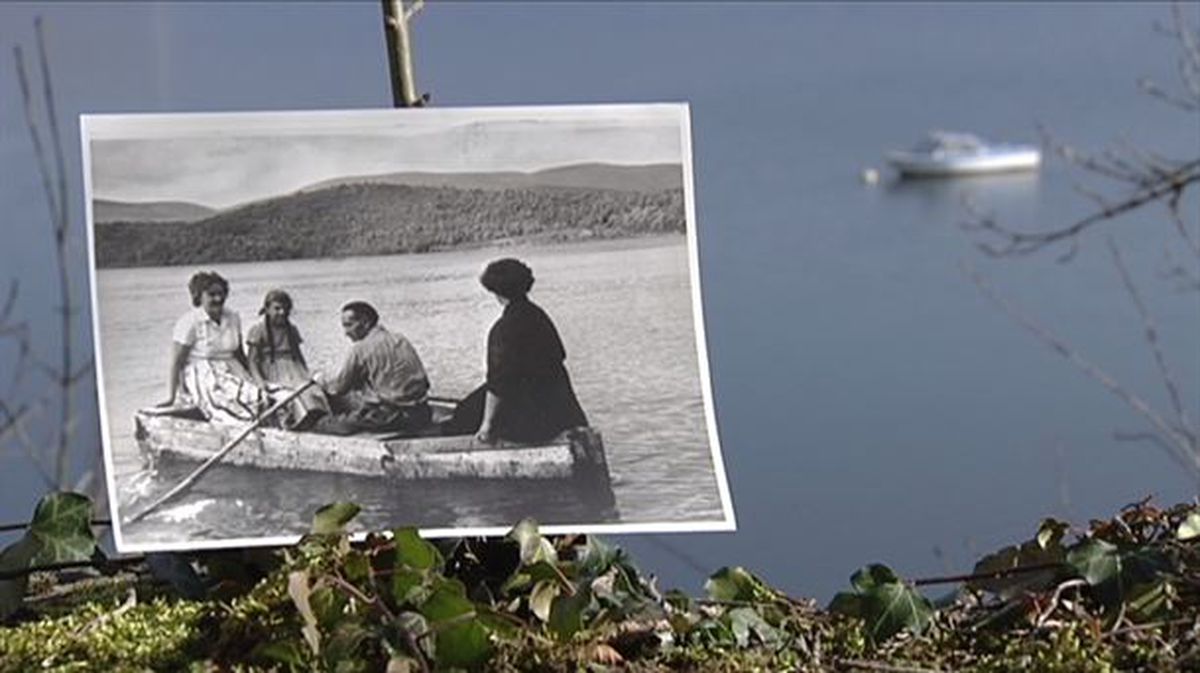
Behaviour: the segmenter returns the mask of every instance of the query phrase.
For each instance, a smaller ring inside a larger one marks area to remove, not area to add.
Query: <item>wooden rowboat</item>
[[[601,433],[592,428],[574,428],[545,443],[523,444],[500,440],[494,443],[481,443],[473,436],[400,436],[393,434],[364,433],[350,436],[335,436],[270,428],[257,428],[221,460],[222,464],[272,470],[291,470],[410,480],[533,480],[568,483],[592,506],[613,507],[614,500]],[[209,422],[179,410],[142,409],[134,414],[135,438],[147,468],[164,459],[201,462],[211,457],[240,432],[242,426]]]

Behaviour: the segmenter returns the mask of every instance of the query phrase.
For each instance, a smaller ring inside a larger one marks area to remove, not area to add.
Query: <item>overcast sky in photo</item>
[[[185,201],[218,209],[291,192],[329,179],[410,171],[439,172],[534,171],[572,164],[597,162],[626,165],[681,162],[681,105],[583,108],[450,110],[436,109],[359,112],[274,113],[210,115],[93,117],[88,119],[92,197],[124,201]]]

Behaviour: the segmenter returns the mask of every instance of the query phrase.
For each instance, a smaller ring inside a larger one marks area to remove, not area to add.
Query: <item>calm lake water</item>
[[[159,513],[121,530],[130,543],[175,542],[304,533],[316,507],[331,501],[352,501],[363,505],[360,525],[376,528],[410,523],[430,527],[506,525],[526,515],[545,523],[720,521],[722,514],[706,432],[688,278],[687,246],[682,235],[633,241],[505,248],[500,254],[518,256],[531,265],[538,280],[530,296],[551,314],[567,347],[569,372],[591,423],[603,431],[620,519],[596,521],[565,492],[531,491],[527,485],[399,485],[371,479],[225,468],[205,477],[197,487]],[[484,372],[486,333],[501,307],[476,281],[481,267],[499,254],[492,249],[409,255],[217,265],[232,285],[228,306],[240,314],[247,329],[267,289],[285,287],[295,300],[293,319],[305,340],[304,350],[312,368],[335,371],[349,343],[339,328],[340,306],[352,299],[365,299],[378,308],[383,324],[406,335],[418,350],[429,372],[433,395],[460,398],[480,383]],[[128,514],[176,483],[194,464],[142,475],[130,420],[135,409],[164,400],[171,325],[190,305],[185,285],[193,267],[100,270],[98,280],[108,422],[113,436],[117,489]]]

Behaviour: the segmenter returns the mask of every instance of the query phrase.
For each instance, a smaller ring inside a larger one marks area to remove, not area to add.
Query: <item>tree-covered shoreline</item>
[[[642,192],[561,187],[491,190],[448,187],[359,183],[329,187],[268,199],[218,213],[194,222],[107,222],[95,226],[96,263],[99,268],[157,266],[429,252],[515,239],[555,242],[624,238],[686,231],[683,189]]]

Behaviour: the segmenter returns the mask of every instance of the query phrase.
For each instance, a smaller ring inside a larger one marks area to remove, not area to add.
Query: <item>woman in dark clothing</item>
[[[460,403],[448,428],[453,432],[475,432],[478,440],[488,442],[500,439],[524,442],[545,441],[568,429],[587,425],[587,419],[577,399],[564,366],[565,350],[556,328],[547,314],[526,296],[534,281],[530,268],[516,259],[506,258],[489,263],[479,280],[504,307],[502,315],[493,325],[488,335],[486,383]]]

